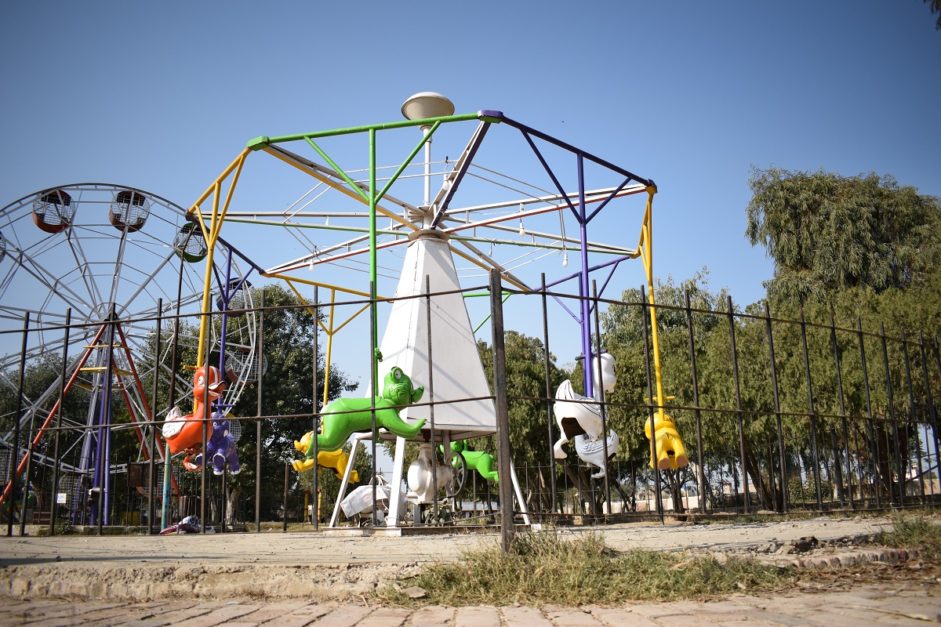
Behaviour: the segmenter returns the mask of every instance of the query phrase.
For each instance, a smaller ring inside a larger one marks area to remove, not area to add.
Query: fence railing
[[[502,479],[512,463],[523,503],[513,499],[509,480],[496,486],[472,472],[462,494],[450,500],[451,524],[489,522],[500,504],[515,503],[506,510],[560,523],[575,515],[596,523],[627,516],[881,509],[934,505],[941,492],[936,398],[941,398],[941,358],[937,338],[914,337],[853,324],[772,315],[770,309],[736,311],[731,300],[694,307],[688,294],[678,303],[659,301],[656,309],[666,397],[658,402],[649,329],[651,308],[641,288],[634,302],[591,297],[593,349],[610,351],[617,359],[618,387],[599,402],[608,425],[621,440],[601,480],[571,451],[566,460],[554,460],[553,444],[559,435],[552,413],[555,390],[563,377],[578,379],[578,373],[562,372],[549,350],[567,346],[546,304],[571,313],[579,296],[542,289],[526,292],[506,290],[495,273],[490,285],[460,291],[465,295],[489,288],[487,312],[494,339],[522,333],[529,353],[491,341],[491,396],[498,414],[496,433],[508,436],[474,444],[496,454]],[[209,313],[218,338],[225,337],[224,316],[255,315],[254,340],[239,344],[243,392],[229,420],[241,426],[240,454],[253,457],[239,478],[210,476],[206,462],[195,475],[182,470],[175,459],[166,475],[159,431],[192,375],[184,364],[194,350],[189,332],[201,314],[168,314],[130,321],[112,315],[96,325],[31,325],[27,312],[21,329],[1,331],[9,339],[20,336],[21,351],[5,360],[0,468],[7,533],[33,519],[56,530],[56,524],[141,526],[153,533],[159,529],[157,511],[166,503],[171,520],[191,513],[212,524],[252,523],[260,531],[263,520],[319,521],[340,487],[323,476],[305,490],[285,467],[295,455],[291,440],[318,429],[329,415],[315,401],[324,390],[323,349],[316,333],[302,340],[310,354],[306,406],[276,406],[265,368],[277,370],[284,355],[264,351],[274,314],[321,315],[325,303],[272,307],[250,301],[244,309]],[[653,472],[644,427],[661,408],[672,417],[687,447],[688,467]],[[142,355],[124,354],[121,329],[153,325]],[[436,399],[413,404],[412,415],[469,399]],[[330,304],[353,309],[373,306],[367,298]],[[53,356],[37,343],[62,333]],[[426,431],[418,439],[444,443],[448,434]],[[346,352],[343,359],[370,364],[372,349],[358,358]],[[212,420],[208,412],[201,419],[205,447]],[[428,338],[437,350],[446,350],[448,338]],[[207,359],[218,359],[225,345],[206,351]],[[399,299],[383,298],[374,305],[384,309]],[[433,300],[442,294],[430,292],[412,297]],[[311,494],[332,491],[322,502]]]

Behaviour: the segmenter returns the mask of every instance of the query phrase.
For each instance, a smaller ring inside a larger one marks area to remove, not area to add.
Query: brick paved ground
[[[63,600],[8,601],[0,609],[0,625],[110,625],[208,627],[215,625],[293,627],[308,625],[338,627],[361,625],[372,627],[423,626],[447,625],[456,627],[557,626],[683,625],[745,623],[752,625],[825,625],[831,627],[877,624],[894,625],[923,625],[927,622],[941,622],[941,585],[923,586],[899,582],[862,586],[847,592],[809,593],[770,597],[736,596],[721,601],[709,602],[638,603],[618,608],[586,607],[582,608],[474,607],[450,608],[433,606],[414,610],[397,608],[329,603],[318,604],[297,600],[268,603],[247,601],[181,601],[128,604],[109,602],[75,602]]]
[[[408,570],[418,569],[422,563],[460,559],[461,551],[496,543],[494,534],[390,538],[298,533],[266,533],[175,537],[91,537],[87,536],[0,538],[0,625],[130,624],[135,625],[338,625],[469,625],[647,625],[739,623],[801,625],[917,624],[941,619],[941,579],[897,580],[860,585],[850,590],[761,597],[738,596],[714,602],[639,603],[619,608],[491,607],[401,609],[350,604],[336,599],[355,599]],[[603,529],[606,543],[614,549],[692,550],[708,552],[756,552],[768,559],[801,560],[805,568],[851,564],[874,550],[858,547],[847,562],[833,565],[834,553],[793,556],[770,550],[784,542],[811,535],[824,542],[869,535],[891,527],[890,519],[856,518],[728,525],[623,525]]]

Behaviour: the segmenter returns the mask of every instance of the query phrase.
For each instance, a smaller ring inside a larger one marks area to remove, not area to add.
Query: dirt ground
[[[314,600],[353,599],[388,581],[417,572],[422,563],[459,560],[463,551],[498,543],[499,537],[493,533],[361,537],[326,531],[285,533],[271,531],[260,533],[160,536],[73,536],[0,538],[0,595],[17,598],[59,596],[89,599],[121,599],[141,601],[172,597],[275,599],[301,597]],[[612,549],[686,550],[715,553],[747,553],[792,563],[802,539],[815,538],[817,542],[799,551],[801,556],[833,554],[863,544],[875,534],[892,527],[892,519],[857,516],[849,518],[820,518],[796,521],[752,522],[746,524],[632,523],[595,529]],[[915,573],[897,565],[885,565],[907,576],[934,578],[934,572]],[[585,528],[558,529],[559,534],[572,535],[594,532]]]

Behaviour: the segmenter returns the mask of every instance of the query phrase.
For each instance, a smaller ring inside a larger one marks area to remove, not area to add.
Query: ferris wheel
[[[21,358],[28,369],[54,363],[59,375],[38,391],[23,394],[15,412],[0,416],[3,426],[0,453],[9,460],[16,421],[21,433],[19,459],[23,456],[28,434],[33,434],[33,463],[52,463],[51,450],[42,432],[51,426],[61,388],[84,390],[92,400],[81,413],[61,412],[63,434],[70,434],[60,452],[62,468],[96,482],[109,474],[100,472],[102,461],[108,462],[109,442],[95,427],[112,424],[111,407],[120,407],[140,442],[138,458],[149,459],[152,424],[170,409],[164,401],[154,408],[152,391],[181,405],[192,401],[192,371],[185,368],[197,350],[199,319],[185,317],[199,312],[204,290],[206,243],[196,224],[187,220],[184,208],[155,194],[131,187],[104,183],[61,185],[32,193],[0,209],[0,357],[0,387],[16,397]],[[208,347],[215,365],[223,366],[231,381],[222,401],[224,408],[235,403],[249,381],[254,381],[256,324],[247,274],[252,268],[223,242],[214,261],[213,310],[229,312],[224,323],[209,324]],[[8,483],[8,466],[4,463],[0,474]]]

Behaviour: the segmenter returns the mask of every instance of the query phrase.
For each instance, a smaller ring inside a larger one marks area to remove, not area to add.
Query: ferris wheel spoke
[[[114,267],[108,301],[107,302],[116,306],[117,292],[121,280],[121,276],[124,265],[124,260],[125,250],[127,243],[127,231],[125,230],[121,235],[119,242],[118,251],[114,261]]]
[[[156,269],[151,273],[142,281],[137,289],[126,299],[126,303],[120,307],[120,313],[122,314],[126,312],[131,304],[135,302],[140,295],[155,281],[155,279],[163,269],[171,260],[177,256],[175,252],[171,250],[160,262]],[[156,311],[156,304],[153,310]]]
[[[71,307],[76,314],[87,316],[93,306],[65,284],[63,284],[60,278],[48,276],[45,270],[20,250],[17,255],[13,257],[15,263],[48,290],[50,296],[54,295],[61,299],[66,306]],[[24,262],[24,258],[30,262]]]
[[[16,275],[19,264],[11,264],[10,269],[6,271],[2,279],[0,279],[0,298],[2,298],[9,286],[12,282]]]
[[[71,251],[77,267],[81,275],[82,281],[85,286],[86,290],[93,302],[92,309],[97,305],[102,303],[102,297],[97,285],[90,274],[90,265],[82,247],[79,238],[73,236],[74,230],[70,228],[66,235],[66,240]]]

